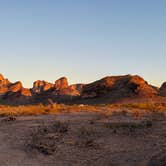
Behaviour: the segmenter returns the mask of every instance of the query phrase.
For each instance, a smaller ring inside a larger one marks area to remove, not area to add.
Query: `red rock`
[[[64,95],[67,96],[80,96],[82,91],[83,84],[75,84],[71,85],[65,88],[62,88],[61,91],[60,89],[58,94],[62,96]]]
[[[142,78],[138,76],[124,75],[126,76],[118,76],[106,77],[98,81],[88,84],[84,86],[82,94],[82,98],[89,98],[102,97],[106,96],[113,99],[119,99],[124,97],[128,97],[137,96],[143,97],[147,96],[150,97],[157,94],[156,90],[150,85]]]
[[[3,94],[7,93],[8,89],[8,87],[11,83],[7,80],[9,79],[5,79],[3,76],[3,75],[0,74],[0,96],[5,95]]]
[[[159,95],[164,96],[166,96],[166,82],[164,82],[160,88],[159,91]]]
[[[13,92],[17,92],[21,91],[21,90],[23,87],[21,82],[19,81],[15,83],[14,83],[9,86],[8,91]]]
[[[158,96],[158,93],[163,96],[166,96],[166,83],[163,84],[160,89],[159,89],[148,84],[144,79],[139,76],[135,75],[135,76],[130,75],[120,76],[116,76],[106,77],[102,79],[89,84],[77,84],[69,85],[66,77],[63,77],[57,80],[54,84],[44,81],[39,80],[33,83],[33,89],[24,88],[21,82],[12,83],[7,79],[5,79],[0,73],[0,99],[4,99],[5,101],[9,101],[9,103],[22,103],[39,102],[46,101],[50,98],[54,101],[62,102],[60,101],[71,101],[75,99],[82,101],[82,99],[92,99],[94,98],[101,99],[104,103],[107,99],[109,103],[111,101],[116,101],[129,98],[130,100],[136,97],[142,98],[151,99],[151,97]]]
[[[58,90],[66,88],[69,86],[68,83],[68,81],[66,77],[63,77],[55,81],[55,86],[54,86],[56,90]]]
[[[54,84],[44,81],[37,80],[39,81],[34,82],[32,90],[33,93],[38,93],[39,94],[43,92],[47,91],[55,86],[54,85]]]
[[[0,80],[4,80],[4,78],[2,74],[0,74]]]
[[[21,95],[26,96],[30,96],[28,97],[32,96],[30,89],[24,88],[22,88],[21,91]]]

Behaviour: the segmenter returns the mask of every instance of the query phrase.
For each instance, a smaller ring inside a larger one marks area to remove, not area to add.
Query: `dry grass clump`
[[[31,115],[48,114],[67,113],[84,112],[103,113],[101,114],[106,115],[108,116],[114,114],[115,112],[125,116],[132,112],[134,117],[139,117],[143,115],[143,113],[161,112],[165,113],[166,111],[166,104],[162,103],[142,103],[122,104],[109,104],[91,105],[75,104],[73,105],[57,104],[50,101],[50,104],[46,105],[41,104],[35,105],[31,105],[23,106],[25,105],[17,106],[7,106],[1,105],[0,108],[0,116],[5,116],[14,115],[12,116],[19,115]]]
[[[27,144],[29,149],[34,150],[36,150],[46,155],[50,155],[54,153],[56,151],[57,147],[57,145],[61,142],[64,135],[65,134],[68,132],[68,127],[69,127],[67,123],[63,123],[58,121],[53,124],[48,126],[44,125],[44,124],[40,126],[31,133],[31,138],[28,142]]]
[[[136,103],[126,104],[122,104],[121,107],[124,107],[132,109],[133,108],[144,110],[151,111],[155,111],[156,110],[161,112],[165,112],[166,110],[166,104],[164,103],[150,103],[147,102],[143,103]]]
[[[98,108],[101,106],[82,105],[70,105],[60,104],[52,103],[48,105],[39,104],[37,105],[31,105],[23,106],[25,105],[17,106],[0,106],[0,116],[7,116],[14,115],[12,116],[19,115],[31,115],[48,114],[67,113],[73,112],[71,113],[78,112],[86,112],[84,111],[93,112],[97,112],[102,111]]]

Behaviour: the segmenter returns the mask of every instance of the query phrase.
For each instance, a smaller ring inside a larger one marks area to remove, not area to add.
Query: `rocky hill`
[[[130,75],[126,75],[124,76],[118,76],[106,77],[98,81],[88,84],[84,86],[82,94],[82,98],[87,98],[102,97],[106,96],[115,98],[132,97],[136,96],[143,97],[149,97],[153,96],[157,94],[157,89],[147,83],[144,79],[139,76],[135,75],[135,76]]]
[[[33,83],[33,87],[29,89],[23,87],[22,83],[19,81],[12,83],[7,79],[0,75],[0,100],[2,103],[13,104],[29,104],[38,103],[42,102],[47,103],[49,99],[51,99],[56,102],[79,103],[87,101],[102,101],[102,103],[107,102],[113,102],[125,99],[142,98],[147,98],[145,99],[153,98],[161,96],[166,96],[166,82],[159,88],[153,86],[147,83],[144,79],[139,76],[135,75],[111,76],[106,77],[92,83],[86,84],[77,84],[69,85],[66,77],[63,77],[55,81],[55,83],[50,83],[46,81],[42,80],[38,80]]]
[[[21,82],[20,81],[13,83],[12,83],[7,79],[4,78],[3,75],[0,75],[0,100],[7,103],[28,103],[30,100],[32,95],[31,94],[30,89],[24,88]]]
[[[160,88],[159,91],[159,95],[166,97],[166,82],[164,82]]]

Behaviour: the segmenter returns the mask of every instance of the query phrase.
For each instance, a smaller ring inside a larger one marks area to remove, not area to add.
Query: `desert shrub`
[[[55,132],[64,133],[68,132],[69,128],[69,124],[65,122],[61,123],[63,122],[58,121],[56,122],[52,125],[52,127]]]
[[[61,142],[64,135],[68,130],[68,125],[67,123],[63,123],[58,121],[59,122],[56,122],[51,125],[46,126],[48,125],[43,124],[34,130],[31,134],[31,138],[27,143],[27,145],[31,150],[34,149],[46,155],[51,155],[56,151],[58,143],[60,143]]]
[[[134,103],[126,104],[122,104],[121,107],[132,108],[140,109],[145,110],[152,112],[158,110],[156,111],[161,111],[165,112],[166,110],[166,103],[153,103],[146,102],[142,103]]]
[[[75,141],[75,145],[79,146],[77,147],[86,148],[96,148],[100,146],[96,143],[96,132],[90,129],[91,128],[82,127],[78,129],[77,138],[78,136],[76,143]]]
[[[28,143],[28,147],[31,149],[33,149],[37,150],[42,153],[46,155],[50,155],[55,151],[56,147],[56,145],[54,141],[52,140],[48,140],[48,138],[46,137],[48,133],[48,127],[46,126],[39,126],[38,128],[34,130],[31,134],[31,138]]]
[[[152,127],[152,121],[150,120],[149,120],[145,121],[145,123],[147,128]]]
[[[33,133],[31,137],[31,142],[28,146],[33,149],[35,149],[42,153],[46,155],[50,155],[54,153],[52,152],[55,152],[56,148],[56,144],[54,140],[50,139],[48,139],[45,135],[41,135],[43,134],[41,133],[37,132],[39,133]]]
[[[15,121],[16,121],[16,117],[11,115],[6,118],[2,120],[8,122]]]

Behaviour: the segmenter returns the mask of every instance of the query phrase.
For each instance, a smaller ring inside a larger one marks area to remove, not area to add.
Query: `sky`
[[[75,83],[88,83],[106,76],[130,74],[136,74],[141,76],[150,83],[159,87],[166,79],[166,0],[0,0],[0,72],[11,81],[22,80],[24,87],[32,87],[34,80],[45,80],[53,82],[60,77],[65,76],[69,79],[70,84]]]

